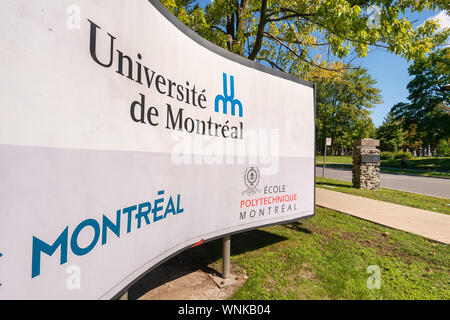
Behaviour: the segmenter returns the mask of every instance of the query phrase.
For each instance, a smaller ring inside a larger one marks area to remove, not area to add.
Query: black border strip
[[[218,55],[245,66],[288,80],[313,88],[314,88],[314,83],[300,78],[291,74],[270,68],[258,62],[253,61],[226,50],[216,45],[200,36],[180,21],[173,15],[170,12],[159,0],[146,0],[149,2],[170,22],[187,36],[200,45]]]
[[[314,173],[314,189],[316,181],[315,169],[316,157],[316,147],[315,143],[316,135],[316,84],[299,78],[293,75],[270,68],[258,62],[256,62],[230,52],[214,44],[203,38],[182,23],[158,0],[147,0],[170,22],[182,32],[198,44],[218,55],[240,64],[269,74],[278,77],[298,83],[309,87],[313,89],[313,96],[314,132],[313,136],[314,144],[313,167]],[[204,239],[204,243],[228,236],[253,230],[265,227],[288,224],[297,221],[313,217],[316,213],[315,207],[316,199],[316,194],[314,190],[314,204],[312,214],[298,218],[289,220],[261,225],[257,227],[252,227],[212,237],[213,238]],[[124,294],[136,283],[144,277],[150,272],[182,252],[192,248],[192,244],[168,256],[157,263],[144,272],[115,295],[113,296],[112,300],[117,300]]]

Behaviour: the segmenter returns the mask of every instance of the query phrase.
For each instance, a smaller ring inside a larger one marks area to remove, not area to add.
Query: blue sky
[[[381,48],[370,48],[367,57],[355,59],[352,63],[366,68],[371,76],[377,81],[376,87],[381,90],[381,94],[383,99],[383,103],[376,105],[372,110],[372,115],[373,121],[376,127],[381,125],[385,117],[393,105],[399,102],[407,102],[408,91],[406,87],[410,79],[408,72],[409,63],[404,59]],[[413,25],[418,26],[428,19],[437,16],[445,18],[445,21],[441,19],[441,25],[450,26],[450,19],[443,12],[426,10],[419,13],[405,13],[404,17],[411,21],[414,21]],[[211,0],[198,0],[200,6],[204,7]]]
[[[392,106],[399,102],[407,102],[408,91],[406,87],[411,78],[409,77],[408,70],[409,63],[401,57],[381,49],[372,49],[372,51],[368,53],[367,57],[358,59],[356,64],[366,68],[371,76],[377,81],[376,87],[381,90],[381,94],[383,99],[383,103],[376,105],[372,110],[372,118],[375,126],[377,127],[382,124],[384,118],[390,110]]]
[[[407,102],[408,91],[406,87],[411,78],[409,77],[408,70],[409,63],[404,59],[383,49],[377,48],[372,48],[366,57],[355,60],[356,64],[366,68],[372,77],[377,80],[376,88],[380,89],[383,99],[383,103],[375,106],[373,110],[372,116],[375,126],[380,126],[385,117],[393,105],[399,102]],[[416,21],[413,26],[418,26],[428,19],[434,17],[441,12],[436,11],[422,11],[424,12],[411,14],[406,13],[405,16],[411,21]],[[441,27],[444,22],[448,27],[448,18],[445,22],[441,20]],[[442,12],[439,17],[443,16]]]

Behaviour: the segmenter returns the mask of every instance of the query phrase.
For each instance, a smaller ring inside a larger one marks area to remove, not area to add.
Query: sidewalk
[[[392,228],[402,230],[408,232],[443,243],[450,244],[450,215],[442,214],[400,205],[366,198],[320,188],[316,188],[316,205],[345,213],[356,217],[374,222]]]

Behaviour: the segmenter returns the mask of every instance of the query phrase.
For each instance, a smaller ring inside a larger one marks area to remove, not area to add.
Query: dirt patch
[[[217,239],[186,250],[154,269],[134,284],[128,291],[128,299],[132,300],[141,299],[165,299],[169,300],[176,299],[184,300],[197,299],[203,300],[210,299],[227,299],[243,285],[248,278],[246,271],[241,266],[231,263],[231,273],[238,277],[237,283],[231,286],[220,289],[214,281],[210,278],[209,274],[214,274],[220,277],[221,269],[220,260],[222,252],[222,239]],[[231,246],[231,256],[236,256],[248,252],[252,252],[286,240],[286,238],[261,230],[254,230],[234,235],[232,235]]]
[[[304,279],[312,280],[315,276],[314,272],[311,269],[307,263],[303,263],[302,265],[301,263],[302,270],[301,268],[300,276]]]
[[[196,270],[195,272],[189,273],[160,285],[146,292],[136,299],[140,300],[223,300],[227,299],[240,287],[245,283],[245,279],[239,276],[236,284],[220,289],[210,277],[208,273],[201,270]],[[155,275],[156,278],[159,275]]]
[[[221,276],[220,270],[216,270],[217,263],[211,263],[206,259],[202,259],[203,254],[209,251],[206,246],[205,248],[195,248],[184,252],[164,263],[150,272],[131,287],[128,292],[128,299],[133,300],[222,300],[227,299],[243,285],[248,277],[247,272],[238,266],[231,264],[231,272],[235,277],[236,283],[230,286],[220,289],[216,283],[211,279],[210,275]]]

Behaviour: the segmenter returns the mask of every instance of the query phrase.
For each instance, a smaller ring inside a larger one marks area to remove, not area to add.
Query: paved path
[[[353,216],[374,222],[389,227],[405,231],[443,243],[450,244],[450,215],[442,214],[400,205],[356,196],[339,192],[318,188],[316,188],[316,204],[323,207],[346,213]]]
[[[415,193],[417,193],[446,198],[450,198],[450,179],[431,177],[427,177],[410,175],[387,173],[381,173],[381,186],[385,188],[395,189]],[[352,176],[351,168],[336,168],[326,167],[325,172],[325,177],[340,180],[351,182]],[[322,176],[322,167],[316,167],[316,176]]]

